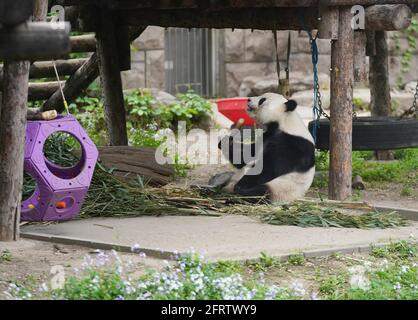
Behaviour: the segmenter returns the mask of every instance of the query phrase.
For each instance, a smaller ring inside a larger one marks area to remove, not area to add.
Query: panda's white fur
[[[295,101],[286,99],[281,95],[273,93],[267,93],[261,96],[249,98],[248,103],[248,114],[254,118],[258,126],[265,126],[265,131],[263,138],[263,170],[260,175],[252,176],[247,174],[251,164],[244,164],[237,166],[238,170],[224,190],[228,192],[235,192],[247,196],[256,196],[267,195],[271,201],[288,202],[303,197],[310,187],[315,174],[314,157],[314,142],[312,136],[297,112]],[[235,148],[237,144],[232,144],[229,148]]]

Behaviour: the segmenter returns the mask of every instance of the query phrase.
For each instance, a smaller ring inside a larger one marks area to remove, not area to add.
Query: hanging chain
[[[318,69],[317,67],[318,63],[318,50],[316,41],[317,37],[313,37],[311,32],[307,32],[310,39],[310,40],[312,59],[314,78],[314,116],[319,120],[320,117],[323,116],[328,119],[330,119],[329,115],[323,110],[322,105],[322,99],[320,91],[320,86],[319,82]]]
[[[418,80],[416,84],[414,98],[412,106],[402,114],[400,118],[402,119],[408,116],[413,116],[416,118],[418,118],[418,107],[417,103],[418,95]]]

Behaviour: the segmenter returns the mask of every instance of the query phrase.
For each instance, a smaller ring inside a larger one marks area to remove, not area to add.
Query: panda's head
[[[303,121],[296,110],[297,104],[295,100],[288,100],[280,94],[272,93],[267,93],[257,97],[248,98],[247,113],[256,121],[257,125],[262,126],[271,122],[277,122],[281,131],[297,136],[303,137],[313,143],[313,138]]]
[[[280,122],[294,112],[298,104],[293,100],[288,100],[279,94],[273,93],[266,93],[262,95],[257,97],[252,97],[248,99],[247,111],[250,116],[259,124],[265,124],[269,122],[275,121]]]

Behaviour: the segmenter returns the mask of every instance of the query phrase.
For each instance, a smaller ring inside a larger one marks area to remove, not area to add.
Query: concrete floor
[[[34,239],[81,245],[105,249],[113,247],[128,251],[132,245],[139,244],[141,248],[147,255],[162,258],[167,258],[175,252],[185,252],[191,248],[211,259],[227,259],[240,260],[257,258],[263,250],[271,255],[282,257],[300,251],[308,255],[324,255],[337,251],[345,253],[350,252],[367,251],[371,244],[386,243],[393,239],[405,239],[412,235],[418,238],[418,222],[413,222],[411,226],[401,228],[369,230],[330,228],[304,228],[289,226],[278,226],[263,224],[256,220],[245,216],[197,217],[166,216],[162,217],[114,218],[98,218],[82,220],[76,220],[63,223],[46,225],[27,225],[22,227],[22,236]]]

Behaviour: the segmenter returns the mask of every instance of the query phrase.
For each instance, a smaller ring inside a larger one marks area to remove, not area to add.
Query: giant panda
[[[232,135],[227,136],[219,142],[219,147],[237,170],[223,190],[227,192],[232,192],[246,197],[253,198],[264,196],[272,202],[289,202],[304,196],[312,184],[315,172],[315,164],[314,155],[315,149],[313,137],[307,128],[296,110],[297,104],[294,100],[288,100],[281,95],[273,93],[266,93],[261,96],[248,98],[247,112],[255,121],[258,127],[263,127],[263,143],[257,152],[256,144],[243,144],[243,140],[236,142]],[[239,162],[233,164],[233,156],[235,148],[250,148],[255,160],[250,163]],[[253,174],[253,169],[257,161],[262,161],[261,173]],[[225,154],[225,144],[227,149]]]

